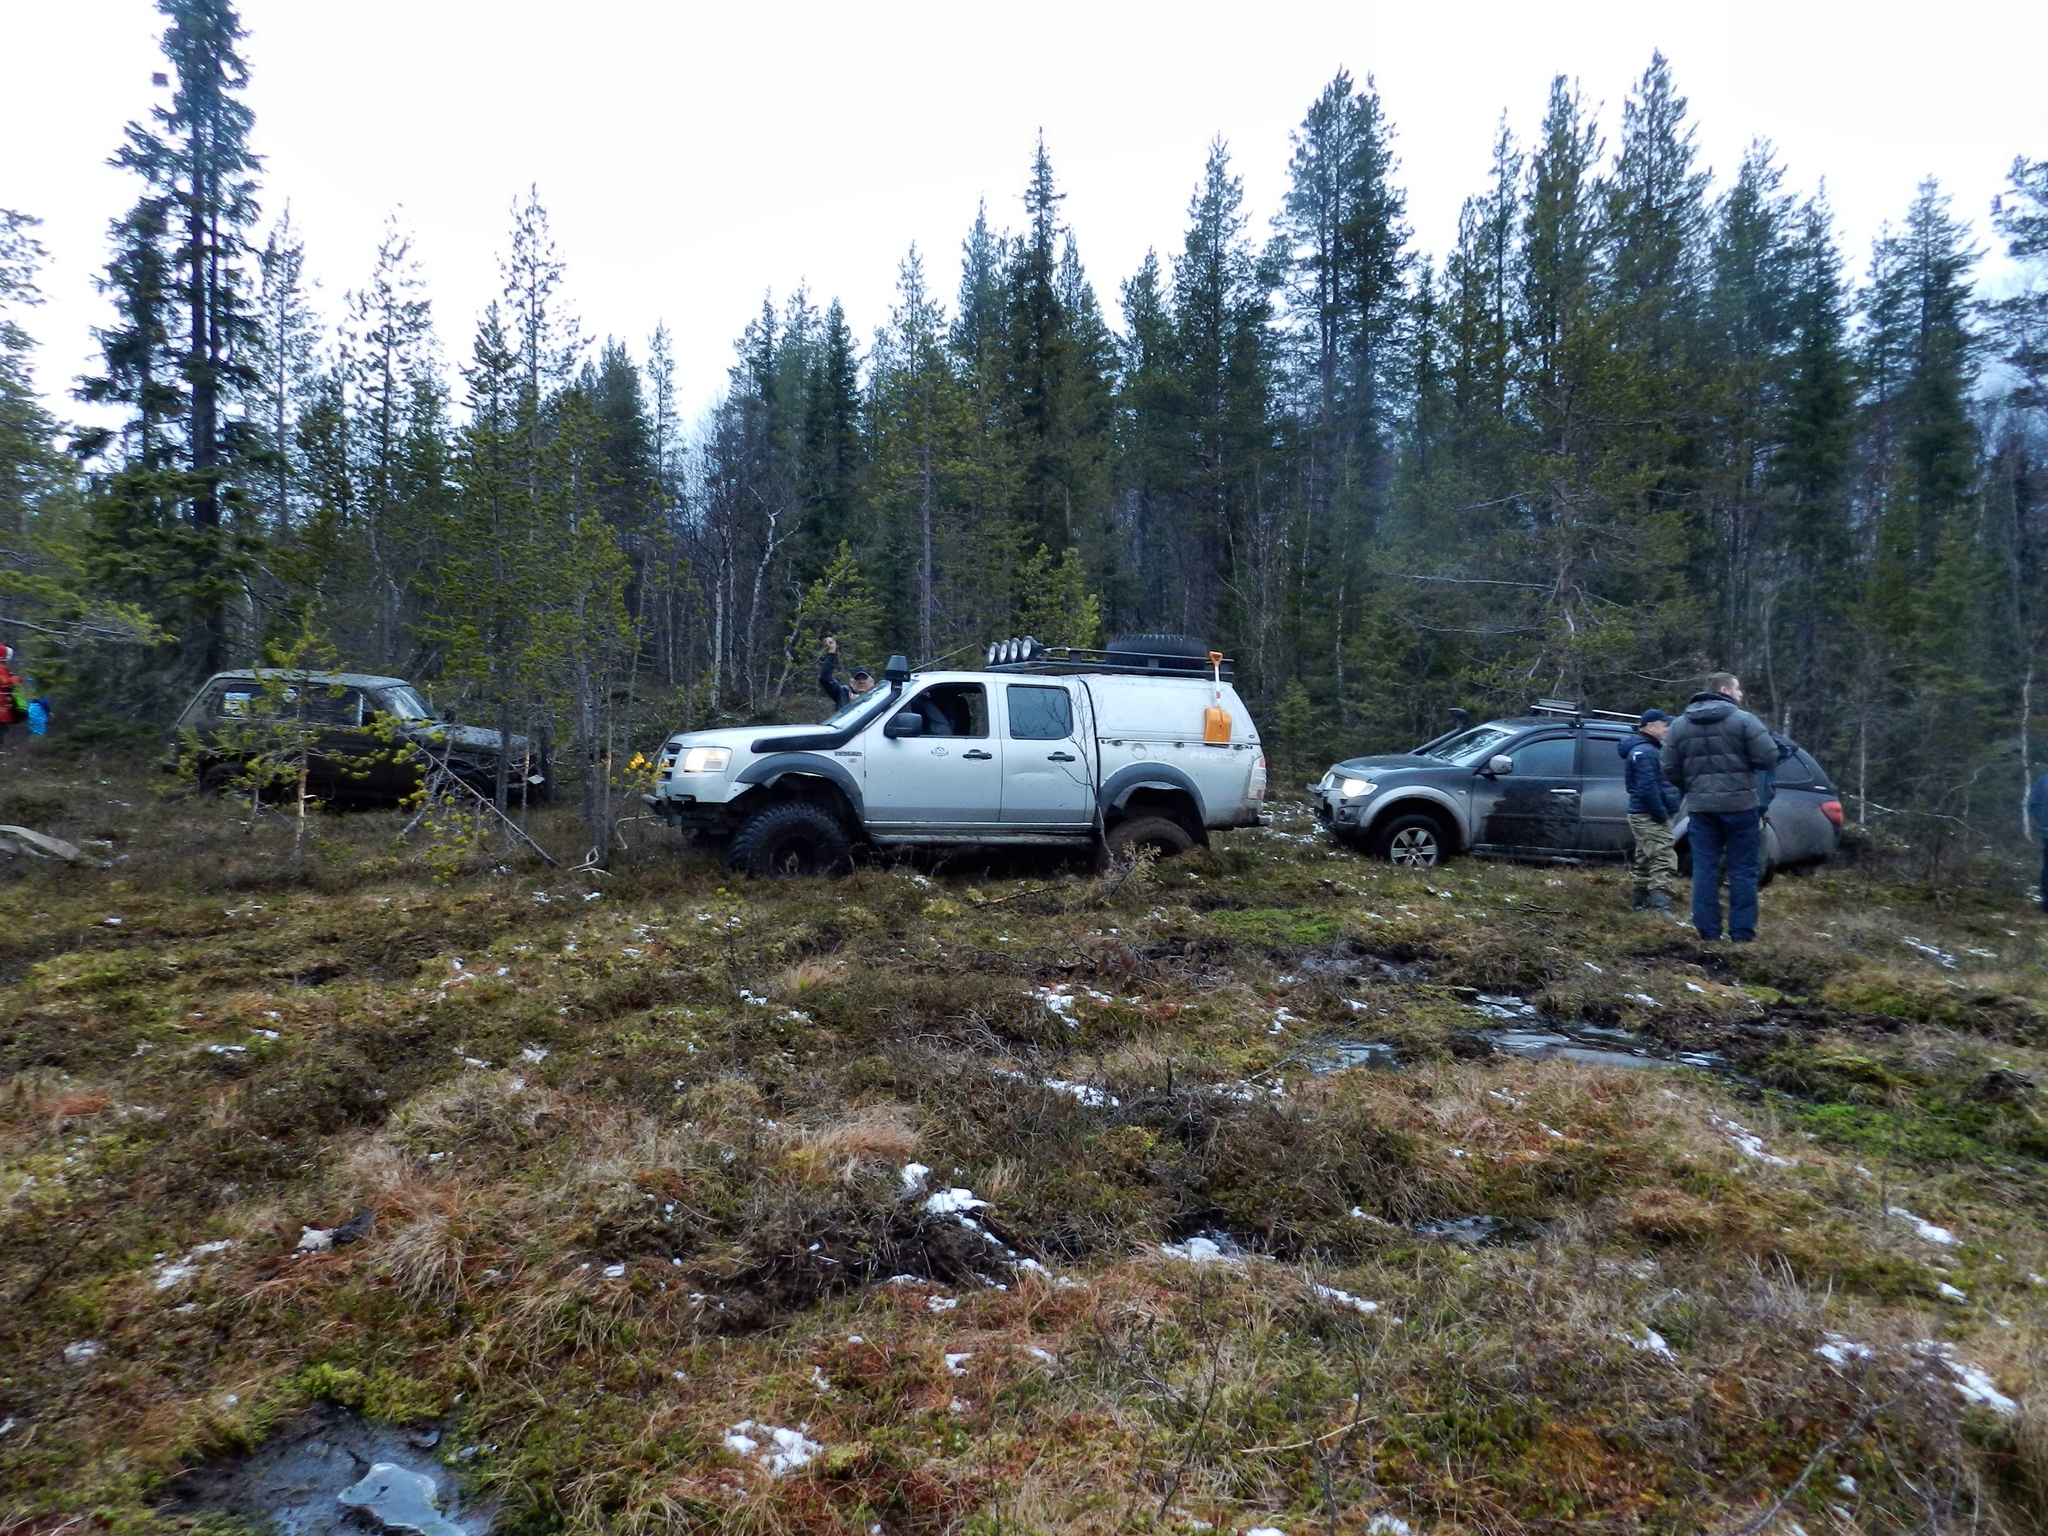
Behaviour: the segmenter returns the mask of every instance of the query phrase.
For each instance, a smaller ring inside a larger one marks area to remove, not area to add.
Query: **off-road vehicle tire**
[[[1170,660],[1179,664],[1166,666],[1160,670],[1171,673],[1207,671],[1209,650],[1203,641],[1185,636],[1161,633],[1121,635],[1110,640],[1103,649],[1109,654],[1134,654]]]
[[[1170,858],[1190,851],[1195,845],[1195,839],[1177,822],[1165,817],[1135,817],[1118,823],[1108,830],[1106,842],[1110,858],[1117,863],[1129,863],[1141,848],[1152,847],[1160,858]]]
[[[233,791],[247,788],[247,774],[245,768],[238,764],[218,763],[208,767],[199,775],[195,788],[196,795],[203,799],[212,799]]]
[[[1415,812],[1392,817],[1374,831],[1367,845],[1370,856],[1404,868],[1429,869],[1446,864],[1451,856],[1450,841],[1441,822],[1429,813]]]
[[[851,841],[841,822],[823,807],[807,801],[786,801],[765,807],[745,823],[733,838],[728,851],[729,866],[738,872],[765,879],[793,876],[839,876],[850,869]]]

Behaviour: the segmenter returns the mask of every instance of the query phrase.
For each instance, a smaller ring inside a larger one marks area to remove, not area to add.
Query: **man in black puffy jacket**
[[[1669,729],[1670,717],[1661,710],[1651,709],[1642,712],[1636,731],[1619,743],[1617,749],[1625,764],[1629,826],[1632,840],[1631,867],[1634,880],[1633,910],[1671,911],[1670,891],[1677,877],[1677,864],[1671,824],[1681,801],[1677,791],[1663,776],[1660,759],[1661,743]]]
[[[1753,940],[1757,923],[1759,868],[1761,846],[1759,772],[1777,767],[1777,747],[1764,723],[1740,707],[1744,694],[1735,675],[1719,671],[1706,677],[1706,690],[1694,696],[1666,736],[1660,753],[1664,775],[1682,794],[1690,819],[1689,836],[1693,884],[1693,922],[1701,938],[1718,941],[1722,932],[1720,893],[1721,868],[1725,859],[1729,892],[1727,920],[1729,937],[1738,944]]]

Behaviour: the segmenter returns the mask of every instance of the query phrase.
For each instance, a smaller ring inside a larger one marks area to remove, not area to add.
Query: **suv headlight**
[[[691,747],[684,755],[681,766],[682,773],[690,774],[721,773],[727,769],[732,753],[728,747]]]
[[[1342,795],[1348,799],[1373,793],[1378,787],[1375,782],[1356,778],[1344,778],[1339,786]]]

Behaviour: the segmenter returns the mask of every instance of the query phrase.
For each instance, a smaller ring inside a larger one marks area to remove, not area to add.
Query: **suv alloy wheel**
[[[1435,817],[1424,813],[1410,813],[1392,818],[1381,827],[1373,838],[1371,853],[1399,867],[1414,868],[1435,868],[1446,861],[1448,852],[1442,827]]]

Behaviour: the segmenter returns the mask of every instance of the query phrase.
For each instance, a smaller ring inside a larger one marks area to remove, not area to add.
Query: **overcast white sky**
[[[639,354],[658,320],[675,332],[684,407],[705,405],[722,385],[733,339],[768,289],[840,296],[863,339],[887,316],[899,260],[914,239],[939,290],[953,292],[959,241],[983,196],[998,224],[1015,225],[1032,142],[1042,126],[1086,265],[1106,306],[1148,247],[1173,248],[1210,139],[1227,139],[1261,231],[1283,186],[1290,131],[1337,68],[1375,77],[1394,126],[1418,246],[1438,254],[1451,242],[1460,200],[1481,185],[1501,112],[1526,137],[1554,73],[1577,76],[1613,141],[1622,99],[1656,47],[1665,50],[1691,103],[1705,161],[1725,177],[1752,136],[1771,138],[1800,189],[1824,179],[1857,271],[1881,222],[1900,216],[1921,177],[1936,174],[1988,245],[1985,212],[2014,155],[2048,156],[2048,5],[2038,0],[1950,0],[1950,4],[1696,3],[1232,4],[713,4],[624,0],[243,0],[267,218],[290,202],[328,313],[367,270],[385,214],[398,209],[425,264],[445,354],[463,356],[477,311],[494,291],[513,198],[537,182],[570,269],[571,302],[591,335],[621,335]],[[89,364],[105,227],[135,196],[131,179],[105,166],[126,121],[150,107],[161,20],[147,0],[0,0],[0,204],[42,217],[48,303],[32,317],[45,393],[70,417],[69,381]]]

